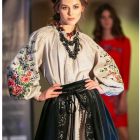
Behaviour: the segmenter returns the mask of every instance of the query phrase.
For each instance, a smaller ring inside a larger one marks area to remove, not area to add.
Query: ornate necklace
[[[77,57],[78,51],[80,51],[79,46],[79,41],[78,37],[79,33],[77,31],[77,34],[75,30],[72,32],[68,34],[71,36],[75,35],[73,34],[76,33],[76,38],[75,36],[73,40],[74,41],[70,41],[66,38],[65,37],[63,33],[60,31],[64,31],[63,27],[60,27],[60,23],[56,22],[55,27],[56,25],[56,29],[59,31],[60,39],[60,40],[65,47],[68,53],[69,53],[69,57],[73,59],[76,59]],[[74,46],[74,50],[72,52],[71,49],[67,46],[71,45],[70,46],[76,45]]]
[[[74,35],[76,34],[76,26],[73,31],[69,33],[66,33],[68,38],[69,36],[70,38]],[[60,24],[58,20],[55,25],[56,27],[60,27]],[[66,30],[62,27],[61,26],[63,32],[64,31]]]

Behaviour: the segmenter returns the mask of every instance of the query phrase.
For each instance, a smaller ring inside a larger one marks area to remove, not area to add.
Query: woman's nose
[[[73,9],[70,8],[69,11],[69,15],[72,16],[73,14]]]

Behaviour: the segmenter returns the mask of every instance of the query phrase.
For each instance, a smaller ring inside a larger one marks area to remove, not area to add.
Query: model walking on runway
[[[38,127],[35,138],[35,140],[118,140],[117,134],[111,117],[100,95],[101,94],[108,96],[117,95],[124,90],[124,85],[117,66],[111,56],[106,52],[87,35],[78,30],[77,24],[81,16],[88,4],[86,0],[56,0],[52,1],[54,5],[53,7],[56,14],[53,16],[53,20],[50,24],[35,31],[30,35],[29,39],[25,45],[23,45],[10,62],[7,68],[7,73],[9,92],[12,98],[17,99],[25,99],[27,100],[33,98],[38,101],[45,101],[42,111]],[[39,73],[39,69],[51,86],[43,92],[40,91],[41,86],[39,84],[40,77]],[[92,72],[93,78],[89,77],[89,72]]]

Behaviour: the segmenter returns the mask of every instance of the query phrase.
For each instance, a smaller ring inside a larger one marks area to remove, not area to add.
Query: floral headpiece
[[[52,0],[50,1],[54,4],[57,0]],[[87,2],[87,0],[84,1]]]

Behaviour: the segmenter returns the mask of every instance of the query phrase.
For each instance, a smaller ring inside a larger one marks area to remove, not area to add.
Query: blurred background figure
[[[131,51],[131,46],[129,38],[125,36],[122,29],[120,20],[116,13],[115,9],[110,5],[107,3],[100,5],[95,12],[95,29],[93,30],[94,40],[114,59],[118,67],[124,83],[124,90],[122,93],[117,96],[109,96],[101,95],[111,115],[116,128],[119,136],[120,140],[131,140],[129,139],[128,126],[128,122],[127,103],[127,92],[129,88],[130,65]],[[114,75],[115,77],[115,72]]]

